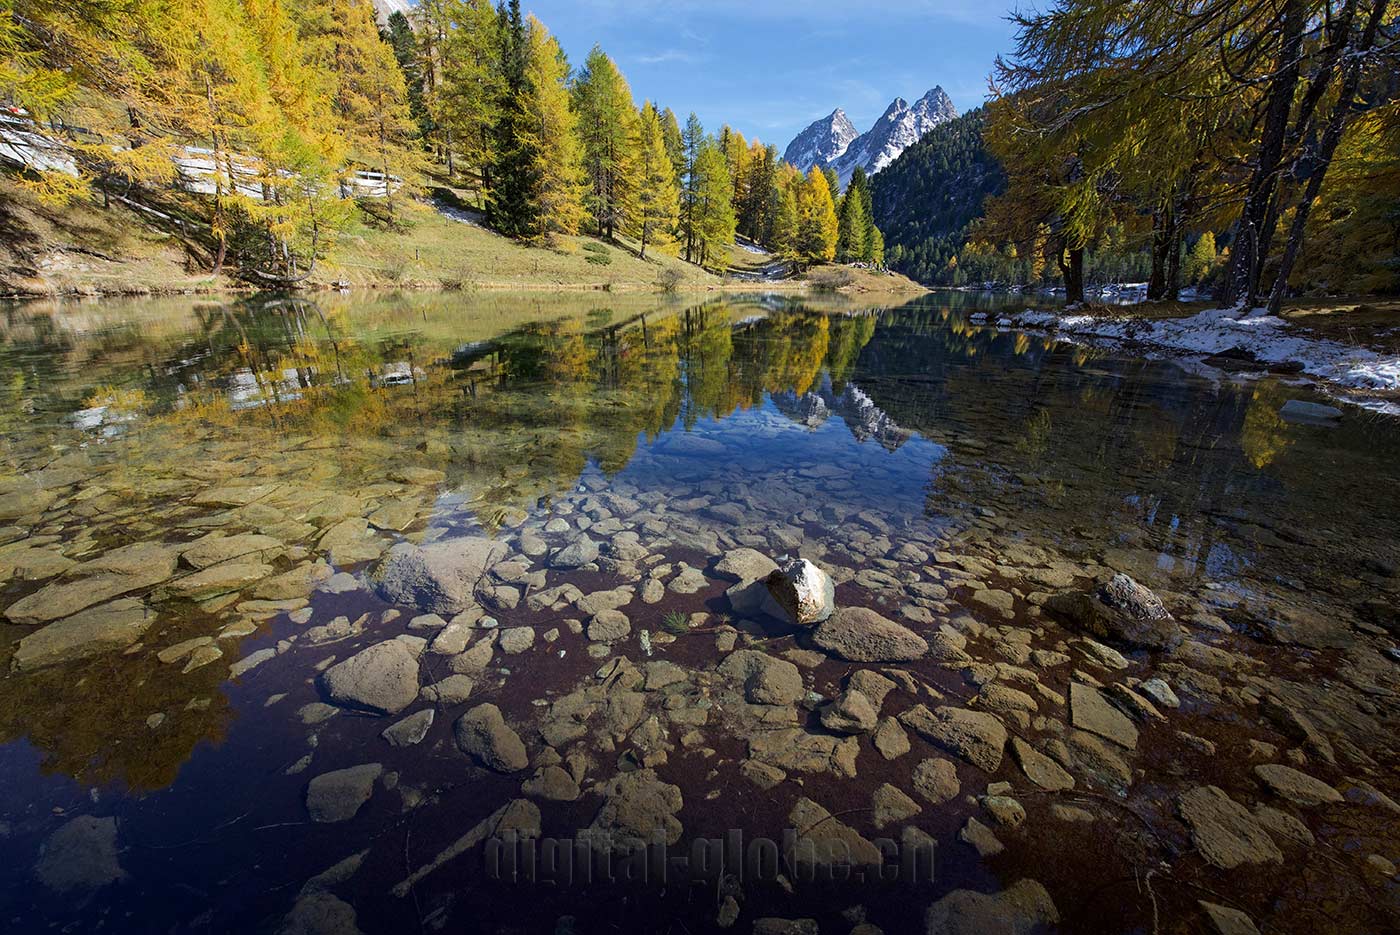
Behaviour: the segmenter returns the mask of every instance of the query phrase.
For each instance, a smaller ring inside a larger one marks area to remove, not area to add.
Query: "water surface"
[[[712,931],[732,897],[744,931],[759,917],[817,918],[822,931],[845,932],[862,917],[892,933],[921,927],[924,911],[956,887],[994,893],[1026,878],[1044,886],[1065,932],[1202,928],[1201,899],[1244,910],[1266,931],[1379,931],[1397,923],[1395,814],[1375,792],[1400,797],[1395,768],[1400,423],[1353,411],[1334,426],[1288,423],[1279,408],[1311,392],[1277,377],[1245,379],[969,323],[968,315],[1011,300],[938,295],[893,308],[857,309],[777,298],[704,301],[450,295],[20,304],[6,307],[0,325],[0,608],[0,834],[0,911],[15,931],[571,931],[610,931],[649,911],[673,931]],[[393,888],[507,803],[528,802],[543,834],[566,839],[610,824],[620,802],[643,803],[676,851],[731,830],[778,839],[804,797],[868,840],[916,828],[937,843],[936,880],[904,888],[672,880],[668,886],[507,884],[487,877],[479,842],[397,893]],[[836,578],[838,605],[870,608],[935,643],[931,655],[911,662],[854,664],[819,651],[810,634],[736,602],[720,560],[737,549],[813,559]],[[893,678],[880,723],[924,704],[987,712],[1075,777],[1074,791],[1039,789],[1009,752],[991,772],[909,729],[910,752],[887,759],[869,733],[824,728],[823,709],[862,668]],[[501,542],[503,561],[479,583],[466,626],[482,664],[423,648],[439,632],[372,587],[379,555],[400,540],[421,545],[464,537]],[[1155,590],[1185,629],[1180,648],[1114,657],[1042,609],[1049,594],[1087,589],[1118,571]],[[330,703],[322,672],[367,648],[407,636],[424,686],[470,672],[465,702],[419,700],[387,718]],[[1182,820],[1180,796],[1208,786],[1301,823],[1314,845],[1257,824],[1256,859],[1227,870],[1212,864],[1200,827]],[[1181,700],[1158,717],[1129,708],[1140,736],[1132,749],[1084,736],[1066,704],[1070,683],[1135,686],[1161,677]],[[131,639],[46,657],[20,640],[115,599],[148,622]],[[528,751],[528,769],[495,771],[458,748],[453,722],[484,703],[497,706]],[[797,666],[807,698],[760,706],[720,665],[736,645]],[[306,788],[317,775],[379,763],[367,800],[345,822],[312,822]],[[1255,765],[1285,763],[1342,791],[1342,804],[1300,805],[1259,780]],[[620,589],[631,632],[611,644],[589,639],[594,594]],[[857,751],[853,766],[796,764],[762,737],[775,727],[793,742]],[[921,795],[916,768],[930,758],[950,761],[962,790],[945,803]],[[192,542],[256,534],[256,549],[202,569]],[[112,571],[116,550],[145,545],[170,557],[168,573]],[[420,743],[393,747],[380,732],[424,709],[435,715]],[[872,794],[889,783],[920,810],[880,826]],[[1005,782],[1027,819],[1001,825],[981,797]],[[969,817],[989,827],[1005,850],[983,855],[964,840]],[[583,537],[601,548],[583,567],[561,567],[555,553]],[[551,767],[577,784],[567,801],[540,792]],[[529,648],[510,653],[498,633],[532,628]],[[592,705],[563,738],[564,707]],[[646,775],[635,800],[617,782]]]

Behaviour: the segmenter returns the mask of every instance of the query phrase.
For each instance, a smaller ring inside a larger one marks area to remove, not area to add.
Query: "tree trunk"
[[[1343,134],[1348,116],[1354,105],[1354,97],[1360,81],[1362,61],[1373,45],[1388,4],[1388,0],[1378,0],[1355,48],[1351,49],[1342,87],[1317,152],[1316,159],[1295,212],[1288,239],[1268,302],[1269,313],[1277,315],[1288,286],[1288,281],[1300,251],[1312,205],[1317,199],[1327,171]]]
[[[379,134],[379,140],[381,148],[381,169],[383,176],[383,182],[385,190],[386,210],[389,222],[392,227],[394,219],[393,198],[390,182],[388,149],[387,144],[387,133],[382,115],[378,123]],[[379,102],[383,108],[382,95]]]
[[[1276,61],[1277,69],[1270,81],[1267,94],[1264,126],[1236,237],[1236,248],[1232,251],[1231,266],[1224,280],[1221,297],[1225,304],[1241,303],[1247,308],[1252,307],[1257,299],[1262,271],[1272,239],[1271,226],[1277,223],[1276,200],[1282,156],[1299,75],[1303,33],[1307,17],[1307,4],[1302,0],[1286,0]]]
[[[1085,299],[1083,269],[1084,251],[1082,247],[1071,248],[1066,246],[1062,248],[1057,258],[1057,263],[1061,271],[1065,284],[1067,304],[1076,304],[1083,303]]]
[[[215,189],[215,199],[213,221],[214,234],[219,241],[211,275],[217,276],[221,274],[227,251],[227,233],[224,221],[223,188],[219,173],[220,151],[220,138],[218,130],[219,110],[214,99],[211,83],[206,76],[206,94],[213,131],[211,137],[213,148],[211,159]],[[231,178],[229,183],[234,184]]]
[[[1179,296],[1181,281],[1181,258],[1182,246],[1181,225],[1179,221],[1173,224],[1170,248],[1167,258],[1166,287],[1163,298],[1168,301],[1176,301]]]
[[[226,258],[227,248],[227,241],[221,236],[218,241],[218,245],[211,274],[216,277],[220,275]]]
[[[1170,250],[1175,241],[1175,225],[1173,213],[1169,207],[1159,207],[1153,214],[1153,224],[1151,258],[1151,270],[1146,297],[1150,301],[1157,301],[1165,298],[1168,288],[1168,261]]]

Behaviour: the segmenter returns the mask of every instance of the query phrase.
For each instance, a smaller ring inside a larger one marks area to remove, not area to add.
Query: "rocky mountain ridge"
[[[844,188],[858,166],[871,175],[877,174],[935,127],[958,116],[955,107],[941,87],[936,86],[912,105],[902,98],[896,98],[870,130],[857,136],[847,115],[839,108],[829,116],[810,125],[795,138],[785,151],[784,159],[805,173],[815,166],[830,166],[835,170]]]

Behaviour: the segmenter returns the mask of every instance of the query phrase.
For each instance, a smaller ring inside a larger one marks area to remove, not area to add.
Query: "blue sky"
[[[995,56],[1011,49],[1013,30],[1005,19],[1010,0],[723,0],[522,0],[522,7],[535,15],[558,36],[575,67],[597,42],[619,63],[638,101],[652,99],[675,110],[683,123],[689,110],[697,112],[709,130],[727,122],[747,135],[783,147],[806,125],[842,106],[861,133],[868,129],[897,95],[913,102],[935,84],[944,87],[960,113],[982,103]]]

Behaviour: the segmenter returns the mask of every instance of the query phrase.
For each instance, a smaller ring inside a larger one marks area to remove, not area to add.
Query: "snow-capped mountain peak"
[[[407,16],[412,13],[416,0],[372,0],[376,14],[376,20],[382,28],[387,26],[389,16],[396,12],[401,12]]]
[[[872,128],[865,133],[837,143],[841,136],[834,132],[829,136],[824,132],[829,128],[834,131],[837,116],[849,128],[850,122],[839,108],[828,120],[816,122],[801,133],[788,148],[784,159],[805,172],[815,165],[828,165],[836,170],[842,186],[846,185],[858,166],[871,175],[878,173],[935,126],[957,116],[954,106],[941,87],[934,87],[911,106],[904,98],[896,98]]]
[[[792,141],[785,151],[784,160],[806,173],[813,165],[827,165],[841,157],[853,141],[858,138],[859,133],[841,108],[837,108],[829,116],[813,122]]]

